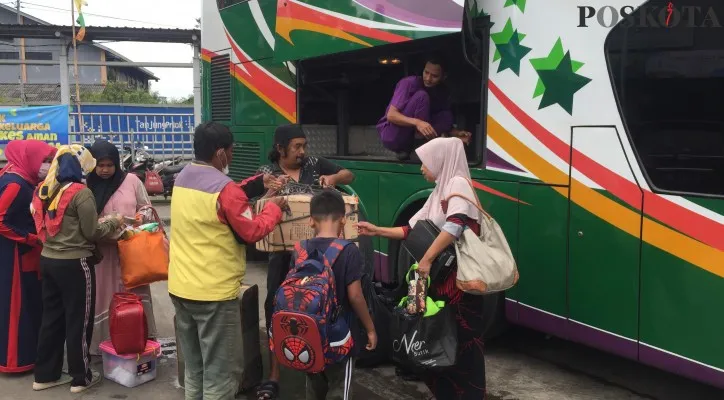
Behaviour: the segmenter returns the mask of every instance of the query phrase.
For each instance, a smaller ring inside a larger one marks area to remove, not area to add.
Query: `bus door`
[[[636,360],[638,353],[639,288],[641,242],[640,237],[642,218],[640,210],[643,195],[640,189],[630,194],[624,212],[616,205],[624,203],[595,182],[605,182],[609,189],[618,191],[616,185],[624,185],[623,179],[636,183],[630,164],[636,161],[627,159],[616,126],[581,126],[572,128],[570,189],[569,196],[569,233],[568,294],[569,316],[568,337],[573,340]],[[598,168],[604,161],[607,168]]]

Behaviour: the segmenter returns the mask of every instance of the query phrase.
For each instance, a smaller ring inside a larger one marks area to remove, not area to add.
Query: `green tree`
[[[137,104],[161,104],[162,100],[156,91],[150,92],[144,89],[140,89],[131,87],[125,82],[116,81],[107,83],[103,91],[101,92],[81,91],[81,101],[84,103],[114,103]]]
[[[194,97],[193,95],[189,95],[189,96],[176,99],[174,99],[169,103],[172,104],[194,105]]]

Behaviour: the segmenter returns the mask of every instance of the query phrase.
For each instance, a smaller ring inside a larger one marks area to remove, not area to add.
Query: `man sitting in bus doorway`
[[[427,57],[422,76],[411,76],[401,79],[396,86],[385,115],[380,119],[377,126],[381,141],[385,148],[397,153],[399,160],[409,159],[413,149],[424,142],[439,136],[453,136],[461,138],[468,145],[472,136],[469,132],[458,130],[453,124],[454,118],[450,105],[449,91],[445,83],[447,76],[446,67],[442,58],[435,56]]]
[[[242,182],[242,187],[249,198],[259,197],[269,190],[281,196],[309,192],[309,185],[328,187],[351,184],[356,179],[352,172],[322,157],[308,156],[306,152],[307,142],[306,136],[301,126],[297,124],[280,126],[275,130],[274,145],[269,155],[270,164],[260,167],[255,176]],[[267,334],[270,326],[273,309],[273,300],[276,292],[288,273],[292,260],[291,252],[283,251],[270,253],[269,257],[267,279],[267,295],[264,305]],[[279,390],[280,368],[276,358],[271,354],[271,369],[269,379],[260,386],[256,396],[261,400],[278,398]]]

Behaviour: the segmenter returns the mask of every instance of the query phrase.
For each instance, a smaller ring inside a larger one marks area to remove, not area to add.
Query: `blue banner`
[[[5,146],[11,141],[15,140],[34,139],[44,141],[55,147],[68,144],[69,118],[69,106],[39,106],[37,107],[9,108],[0,108],[0,159],[5,159],[4,154]]]

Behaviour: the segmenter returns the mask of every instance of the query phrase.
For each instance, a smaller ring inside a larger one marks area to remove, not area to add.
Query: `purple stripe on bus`
[[[637,360],[642,363],[698,381],[724,388],[724,372],[713,367],[706,366],[690,360],[629,340],[571,321],[522,305],[515,301],[506,301],[506,316],[517,316],[517,320],[511,319],[519,324],[566,339],[578,342],[616,354],[626,358]]]
[[[514,303],[514,308],[516,308],[518,317],[517,323],[521,325],[566,339],[568,338],[567,331],[567,321],[564,319],[555,317],[551,315],[526,307],[522,306],[518,303]]]
[[[400,20],[406,23],[423,25],[440,28],[460,28],[463,14],[463,7],[451,0],[356,0],[357,3],[380,14],[390,18]]]
[[[639,352],[640,362],[695,380],[707,383],[717,387],[724,388],[724,372],[698,363],[681,358],[660,350],[649,347],[643,344],[639,345]]]
[[[637,360],[638,354],[638,342],[630,340],[584,325],[572,321],[568,321],[568,337],[570,340],[585,344],[591,347],[612,353],[622,357]]]
[[[500,169],[518,172],[522,172],[524,171],[515,166],[504,159],[492,151],[488,149],[487,150],[486,166]]]

